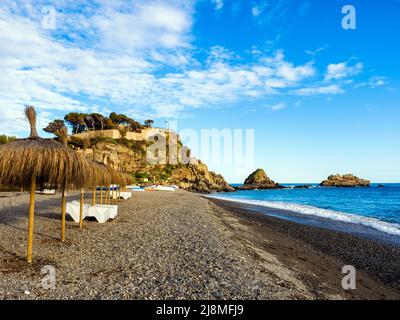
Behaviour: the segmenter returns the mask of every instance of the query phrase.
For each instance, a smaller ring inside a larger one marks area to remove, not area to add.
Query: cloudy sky
[[[400,1],[351,1],[356,9],[356,30],[344,30],[341,24],[343,7],[349,1],[285,0],[189,0],[185,1],[95,0],[1,0],[0,7],[0,133],[24,136],[28,132],[22,112],[24,104],[34,104],[38,109],[41,127],[71,111],[108,113],[114,111],[126,114],[138,120],[153,118],[158,126],[164,126],[165,120],[178,120],[178,129],[193,129],[200,134],[201,129],[254,129],[255,143],[255,158],[242,171],[232,164],[209,162],[210,169],[223,173],[230,182],[242,181],[248,170],[262,166],[273,179],[283,182],[318,182],[329,174],[352,172],[375,181],[400,181],[399,152],[400,57],[399,23]]]

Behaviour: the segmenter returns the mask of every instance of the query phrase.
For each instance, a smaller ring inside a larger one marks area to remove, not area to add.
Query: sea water
[[[229,193],[221,193],[210,195],[214,197],[269,209],[267,213],[299,222],[315,224],[316,220],[320,226],[324,220],[340,222],[342,231],[359,230],[353,226],[358,225],[400,238],[400,184],[384,184],[383,188],[374,183],[368,188],[361,188],[321,187],[312,183],[310,189],[295,189],[293,185],[288,184],[287,189],[267,190],[246,190]],[[284,212],[288,213],[292,212],[294,215],[285,215]],[[345,226],[352,223],[353,228]]]

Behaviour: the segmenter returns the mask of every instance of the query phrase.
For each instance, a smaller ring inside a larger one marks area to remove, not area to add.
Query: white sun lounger
[[[76,201],[71,201],[73,202],[67,202],[66,207],[66,213],[67,213],[71,216],[74,221],[74,222],[78,223],[80,220],[80,203]],[[89,212],[89,208],[90,206],[85,204],[83,207],[83,219],[88,216]]]
[[[87,217],[93,217],[100,223],[104,223],[110,219],[114,219],[118,212],[118,206],[114,205],[97,205],[93,206],[84,204],[83,209],[83,220]],[[68,202],[66,207],[66,211],[72,218],[75,222],[79,222],[80,216],[80,202],[76,201],[71,201],[73,202]]]
[[[110,219],[112,215],[111,213],[111,209],[106,207],[95,205],[97,206],[90,206],[89,209],[89,217],[93,217],[100,223],[104,223]]]
[[[120,198],[124,199],[125,200],[130,199],[132,197],[132,193],[130,192],[120,192],[119,197]],[[113,199],[116,199],[118,196],[118,194],[114,193],[113,195]]]
[[[118,212],[118,206],[116,205],[96,205],[96,207],[100,207],[107,208],[109,210],[110,218],[113,219],[117,216]]]
[[[52,189],[45,189],[42,191],[37,191],[34,193],[38,194],[49,195],[54,195],[56,194],[56,190]]]

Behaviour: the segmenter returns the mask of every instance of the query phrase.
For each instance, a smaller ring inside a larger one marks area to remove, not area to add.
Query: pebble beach
[[[348,291],[341,289],[341,268],[344,261],[320,248],[311,245],[303,239],[293,237],[283,229],[262,227],[265,222],[247,219],[240,210],[234,210],[193,193],[179,190],[175,192],[134,192],[132,199],[118,202],[119,212],[115,219],[102,224],[92,220],[85,220],[83,230],[68,217],[65,243],[60,242],[60,195],[51,196],[37,195],[32,265],[28,265],[25,260],[27,232],[29,195],[25,193],[0,193],[0,299],[225,299],[399,299],[400,292],[393,284],[382,281],[362,270],[357,274],[358,290]],[[44,266],[55,267],[56,279],[54,288],[43,288]],[[67,201],[78,200],[79,194],[70,193]],[[91,194],[87,192],[85,201],[90,204]]]

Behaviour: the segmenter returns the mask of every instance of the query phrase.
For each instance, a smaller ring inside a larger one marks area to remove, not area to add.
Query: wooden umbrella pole
[[[110,191],[110,204],[113,204],[114,200],[114,188],[113,187],[109,187],[111,188]]]
[[[114,193],[113,188],[112,190],[110,185],[110,193],[109,204],[112,204],[113,200],[113,191]]]
[[[103,186],[101,186],[100,195],[100,205],[104,204],[103,203]]]
[[[61,231],[61,241],[64,242],[65,240],[65,234],[66,216],[66,193],[65,186],[62,191],[62,200],[61,204],[62,208]]]
[[[95,206],[96,202],[96,187],[93,187],[92,202],[92,206]]]
[[[30,263],[32,262],[32,256],[33,238],[34,220],[35,200],[36,179],[37,178],[33,175],[32,174],[31,183],[30,197],[29,214],[28,237],[27,246],[27,262]]]
[[[83,227],[83,214],[84,198],[84,189],[81,189],[80,200],[80,217],[79,226],[81,230]]]

